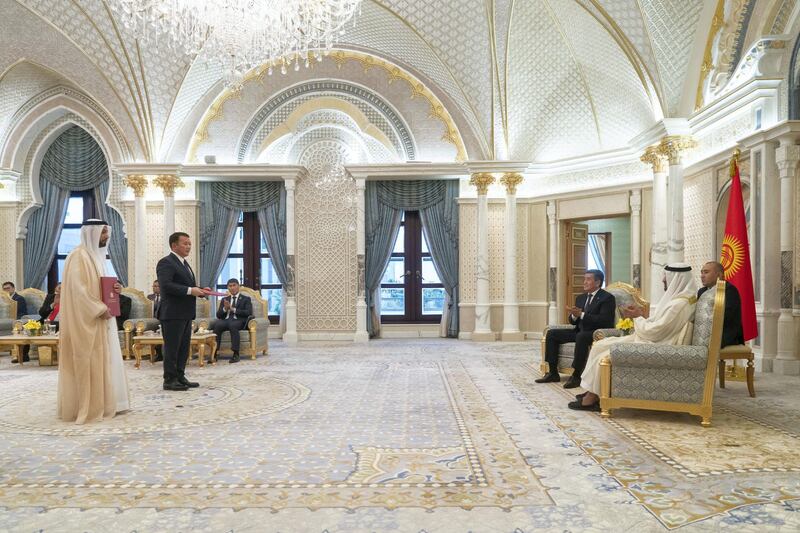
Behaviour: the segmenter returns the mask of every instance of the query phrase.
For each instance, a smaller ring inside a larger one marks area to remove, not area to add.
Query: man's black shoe
[[[229,363],[237,363],[240,361],[240,357],[238,353],[234,352],[234,353],[230,360],[229,359]]]
[[[567,389],[579,387],[581,383],[581,379],[579,376],[577,377],[574,375],[569,378],[569,380],[564,384],[564,388]]]
[[[184,391],[188,390],[188,386],[181,383],[176,379],[164,382],[163,387],[164,390],[173,391]]]
[[[560,382],[560,376],[558,373],[550,372],[549,373],[540,378],[536,379],[534,382],[539,383]]]
[[[177,382],[189,388],[194,388],[199,387],[199,383],[195,382],[191,382],[184,376],[177,378]]]
[[[575,410],[580,410],[596,412],[600,412],[600,406],[599,401],[589,405],[582,405],[582,399],[567,403],[569,408]]]
[[[159,362],[163,361],[163,355],[161,354],[156,354],[155,358],[154,359],[155,362]]]

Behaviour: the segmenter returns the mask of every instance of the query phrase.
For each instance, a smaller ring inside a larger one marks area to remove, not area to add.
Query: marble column
[[[548,218],[549,237],[548,258],[548,292],[549,296],[548,315],[548,325],[559,325],[557,300],[558,292],[558,225],[556,201],[548,201],[546,210]]]
[[[148,294],[151,286],[148,274],[148,244],[145,191],[147,186],[147,178],[142,175],[130,175],[124,178],[124,184],[132,189],[134,193],[134,207],[135,211],[134,224],[135,229],[134,233],[133,248],[134,264],[133,287]]]
[[[632,285],[638,289],[641,289],[641,208],[642,202],[641,189],[632,190],[629,200],[631,211],[630,223],[631,231],[631,258],[632,268],[631,275]]]
[[[651,221],[650,283],[648,298],[651,302],[651,307],[655,308],[664,292],[662,281],[663,268],[667,261],[668,231],[668,205],[666,160],[659,151],[657,146],[648,147],[640,160],[652,166],[653,172],[652,206]]]
[[[667,256],[668,262],[683,262],[685,257],[684,242],[683,179],[683,165],[682,160],[686,151],[696,146],[696,142],[690,136],[666,136],[658,147],[662,154],[666,155],[669,161],[669,178],[668,189],[670,212],[668,213],[669,229]]]
[[[477,248],[476,283],[475,326],[471,339],[477,341],[493,341],[497,339],[491,329],[489,292],[490,288],[488,258],[488,201],[487,196],[489,186],[496,180],[491,173],[476,173],[471,175],[470,184],[477,188]]]
[[[287,264],[287,280],[284,289],[286,297],[285,310],[285,318],[286,322],[283,334],[283,341],[290,346],[296,346],[298,342],[297,323],[297,314],[295,268],[295,197],[296,179],[285,179],[284,183],[286,191],[286,242]]]
[[[175,189],[184,186],[180,178],[174,175],[158,175],[153,183],[157,186],[162,189],[164,200],[164,245],[170,250],[168,242],[169,236],[175,232],[175,202],[174,197]]]
[[[506,187],[505,239],[504,270],[504,317],[501,341],[523,341],[524,337],[519,328],[519,306],[517,294],[518,289],[517,270],[517,212],[516,191],[517,187],[524,179],[520,173],[505,173],[499,181]]]
[[[800,354],[797,349],[793,313],[794,301],[794,263],[795,207],[794,203],[796,183],[795,179],[800,158],[800,146],[795,145],[795,140],[790,137],[781,139],[780,146],[776,151],[776,160],[779,172],[781,205],[780,206],[780,250],[781,254],[780,275],[780,311],[777,330],[777,356],[772,369],[777,373],[793,375],[800,375]]]
[[[367,329],[367,316],[368,310],[366,302],[365,271],[365,179],[356,179],[357,201],[357,227],[356,236],[358,271],[358,294],[356,304],[357,319],[356,324],[356,330],[354,338],[354,342],[359,343],[367,343],[369,340],[369,335]]]

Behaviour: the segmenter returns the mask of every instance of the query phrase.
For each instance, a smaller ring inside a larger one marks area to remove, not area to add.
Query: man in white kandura
[[[65,262],[60,300],[59,371],[57,413],[62,420],[81,424],[113,417],[117,413],[130,409],[128,385],[119,344],[116,322],[102,298],[101,291],[101,277],[106,275],[105,269],[107,249],[111,229],[105,221],[91,219],[84,222],[80,234],[80,244],[70,253]]]
[[[653,316],[648,316],[648,312],[645,308],[634,305],[620,308],[621,315],[626,318],[632,318],[634,322],[634,334],[626,336],[605,338],[594,343],[591,349],[585,369],[581,377],[581,384],[588,392],[576,396],[576,400],[568,404],[569,408],[579,410],[599,411],[600,371],[600,361],[609,354],[611,346],[618,343],[652,343],[676,345],[688,342],[691,336],[691,321],[694,315],[696,300],[696,286],[691,273],[691,267],[684,263],[672,263],[665,266],[663,280],[665,291]]]

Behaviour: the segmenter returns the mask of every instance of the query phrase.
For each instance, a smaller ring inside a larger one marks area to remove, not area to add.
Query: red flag
[[[731,282],[737,289],[740,295],[743,333],[746,341],[755,338],[758,334],[758,327],[756,319],[753,278],[752,274],[746,222],[738,164],[738,150],[731,162],[730,170],[732,181],[723,242],[720,261],[724,268],[726,281]]]

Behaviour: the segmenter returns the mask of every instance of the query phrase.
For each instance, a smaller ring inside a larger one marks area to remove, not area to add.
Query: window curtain
[[[588,244],[589,252],[594,263],[600,271],[601,270],[606,275],[606,262],[605,258],[606,246],[605,247],[606,239],[604,235],[593,234],[589,234],[588,239]]]
[[[49,147],[42,160],[39,176],[40,189],[43,203],[31,216],[28,223],[28,231],[24,245],[24,265],[23,270],[25,285],[29,287],[42,287],[56,252],[56,248],[65,216],[68,199],[71,191],[81,191],[99,188],[105,181],[105,191],[108,191],[109,172],[105,154],[92,136],[79,126],[72,126],[61,133]],[[112,260],[126,263],[124,270],[127,276],[127,252],[122,256],[115,257],[114,249],[110,248]],[[96,202],[102,213],[105,206],[105,194]],[[119,238],[123,238],[120,220],[118,227]]]
[[[380,333],[380,281],[388,264],[399,229],[402,211],[420,210],[423,226],[435,267],[445,289],[447,300],[442,319],[442,332],[449,337],[456,337],[458,333],[458,212],[456,201],[459,188],[458,180],[443,180],[429,181],[418,180],[414,181],[368,181],[366,188],[366,291],[368,311],[368,331],[372,337]]]
[[[293,277],[288,271],[287,259],[286,226],[286,189],[279,183],[275,183],[278,187],[278,198],[256,212],[260,228],[265,240],[272,264],[282,285],[282,294],[280,310],[280,329],[282,335],[286,330],[285,309],[287,296],[294,296]]]
[[[282,182],[199,182],[199,193],[201,205],[200,222],[201,245],[200,252],[200,279],[204,286],[214,286],[230,249],[235,233],[239,212],[256,212],[267,247],[278,277],[285,289],[287,277],[286,240],[286,203],[285,188]],[[281,324],[285,323],[282,304]]]
[[[423,227],[435,268],[445,289],[446,299],[442,318],[440,336],[457,338],[459,329],[459,316],[458,309],[459,297],[458,293],[459,289],[458,263],[459,257],[459,223],[457,199],[459,194],[459,180],[448,180],[445,184],[444,196],[443,200],[421,210],[420,214]]]
[[[99,185],[94,188],[94,195],[100,218],[108,222],[112,229],[110,241],[108,247],[110,259],[120,282],[123,286],[128,286],[128,242],[123,230],[123,220],[117,211],[106,204],[105,200],[108,194],[110,180],[104,180]]]

